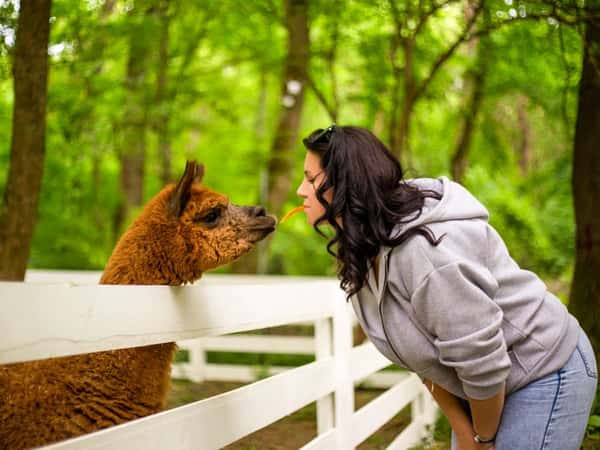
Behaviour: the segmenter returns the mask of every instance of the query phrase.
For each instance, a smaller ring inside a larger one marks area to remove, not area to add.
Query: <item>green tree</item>
[[[569,304],[571,311],[576,315],[584,329],[588,332],[597,355],[600,355],[600,324],[597,319],[600,308],[600,280],[598,276],[600,272],[600,208],[597,201],[600,196],[600,155],[598,149],[600,135],[600,17],[592,17],[585,23],[584,48],[575,133],[572,180],[576,225],[576,257]],[[598,1],[591,4],[597,7]]]
[[[129,50],[125,83],[126,91],[125,106],[121,126],[121,144],[119,149],[121,197],[119,207],[115,216],[114,229],[117,234],[122,228],[123,224],[129,217],[133,209],[141,206],[143,202],[144,185],[147,145],[147,133],[150,119],[148,113],[151,103],[151,85],[150,81],[153,67],[153,39],[159,29],[157,16],[159,9],[159,0],[136,0],[128,14],[130,19],[129,28]]]
[[[10,167],[0,215],[0,279],[11,280],[23,280],[30,252],[30,247],[38,212],[38,205],[45,157],[46,137],[46,106],[48,71],[48,50],[51,0],[34,0],[21,3],[17,27],[13,67],[14,89],[14,103],[10,157]]]

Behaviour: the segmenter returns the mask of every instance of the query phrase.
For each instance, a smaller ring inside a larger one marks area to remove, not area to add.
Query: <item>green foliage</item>
[[[111,3],[58,0],[53,2],[50,51],[51,63],[47,111],[47,148],[39,214],[30,261],[32,267],[102,269],[121,231],[113,228],[120,197],[118,156],[123,150],[123,123],[131,102],[141,102],[146,109],[147,131],[138,138],[146,141],[144,197],[146,201],[162,188],[157,123],[168,118],[167,136],[172,150],[172,180],[181,173],[186,159],[193,158],[206,164],[205,184],[228,195],[237,205],[264,202],[265,174],[280,105],[281,71],[287,44],[284,1],[181,1],[168,7],[169,30],[166,101],[155,102],[159,54],[158,19],[152,1]],[[487,64],[483,103],[476,122],[465,183],[490,210],[492,220],[518,264],[552,278],[564,277],[572,269],[574,228],[570,187],[570,157],[581,50],[579,30],[545,21],[527,20],[501,26],[485,37],[487,60],[479,62],[468,44],[462,44],[442,66],[416,105],[411,117],[410,152],[403,157],[407,176],[437,176],[450,173],[450,164],[465,106],[465,79],[478,64]],[[389,1],[313,1],[309,9],[311,43],[310,76],[330,104],[336,93],[339,103],[338,123],[368,126],[387,142],[394,79],[390,59],[394,26]],[[273,235],[267,268],[273,273],[332,276],[336,271],[335,262],[325,249],[328,239],[318,235],[297,215]],[[464,23],[464,1],[437,10],[414,39],[414,74],[417,84],[425,79],[438,58],[458,36]],[[0,191],[4,187],[8,173],[12,114],[11,43],[17,16],[13,1],[0,5]],[[128,96],[126,79],[129,54],[140,50],[133,43],[150,42],[142,99]],[[300,130],[301,136],[332,121],[313,92],[308,88]],[[532,162],[526,174],[520,172],[518,149],[524,132],[518,105],[524,99]],[[294,192],[301,179],[305,152],[299,140],[293,159],[294,172],[286,210],[300,204]],[[502,0],[486,2],[488,22],[495,23],[508,16],[510,7]],[[399,9],[405,38],[417,27],[409,9]],[[404,52],[397,51],[395,62],[401,69],[406,62]],[[132,13],[131,8],[140,4],[147,9]],[[328,59],[335,48],[333,70]],[[403,98],[402,74],[398,92]]]
[[[480,166],[475,166],[468,173],[465,183],[470,189],[490,211],[490,222],[496,229],[506,242],[512,256],[524,268],[540,272],[543,276],[556,277],[569,266],[573,251],[570,244],[574,237],[574,226],[572,222],[572,206],[568,190],[568,183],[553,183],[553,187],[541,185],[536,187],[537,193],[533,189],[527,190],[527,184],[516,180],[510,180],[498,175],[494,178]],[[545,195],[549,190],[553,195]]]
[[[589,447],[584,448],[598,448],[600,445],[600,391],[597,391],[592,407],[591,412],[586,431],[586,444],[589,444]]]
[[[52,12],[46,150],[39,214],[29,262],[32,268],[102,269],[122,231],[113,226],[120,198],[118,157],[123,150],[123,124],[130,106],[143,106],[148,128],[138,139],[146,141],[144,197],[146,201],[162,188],[157,124],[168,119],[167,135],[172,151],[173,180],[182,172],[186,159],[194,158],[206,165],[205,185],[227,194],[236,205],[264,202],[265,174],[280,105],[281,75],[288,37],[283,21],[284,1],[188,0],[170,3],[166,100],[157,102],[159,32],[155,2],[54,0]],[[467,113],[468,80],[474,69],[486,66],[483,100],[476,120],[464,183],[489,210],[491,224],[499,231],[516,263],[549,279],[567,279],[573,267],[574,220],[571,193],[571,154],[582,48],[580,29],[551,21],[515,20],[485,35],[479,43],[463,43],[441,67],[412,111],[408,153],[402,156],[407,177],[449,175],[461,122]],[[393,89],[403,101],[406,54],[397,49],[394,62],[402,73],[396,86],[390,59],[395,28],[388,1],[310,1],[310,76],[329,104],[338,97],[338,123],[367,126],[388,143]],[[335,261],[325,249],[332,230],[323,229],[327,237],[318,236],[300,214],[282,226],[271,239],[268,269],[271,273],[298,275],[335,275]],[[14,1],[0,2],[0,193],[4,190],[9,170],[13,99],[12,59],[17,12]],[[416,83],[423,81],[463,28],[465,1],[437,10],[414,39],[413,70]],[[310,355],[264,355],[209,352],[208,361],[257,365],[259,378],[269,365],[294,366],[313,361]],[[503,0],[486,1],[486,21],[494,25],[513,14],[544,9],[544,2],[520,2],[516,7]],[[307,89],[300,133],[301,137],[332,120],[311,89]],[[133,98],[127,91],[126,76],[129,53],[142,51],[141,43],[148,44],[141,96]],[[292,189],[284,209],[288,210],[300,203],[294,192],[301,179],[305,152],[299,138],[293,157]],[[435,2],[399,2],[403,39],[416,30],[416,16],[410,14],[421,4],[429,7]],[[441,415],[424,446],[449,445],[450,426]],[[590,449],[600,441],[600,398],[597,394],[586,437]],[[523,147],[531,158],[525,171],[519,166]],[[485,44],[484,59],[472,48]],[[141,3],[149,14],[130,10]],[[186,361],[186,352],[178,352],[177,361]]]
[[[446,417],[440,412],[437,416],[435,423],[431,426],[427,426],[427,436],[421,440],[420,444],[412,447],[408,450],[438,450],[450,448],[451,442],[451,435],[452,429]]]

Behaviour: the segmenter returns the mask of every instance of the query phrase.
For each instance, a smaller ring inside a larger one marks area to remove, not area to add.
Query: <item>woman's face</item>
[[[325,209],[318,200],[316,196],[316,191],[324,180],[325,174],[320,165],[320,157],[315,153],[311,151],[307,151],[304,164],[304,177],[302,182],[296,192],[299,197],[303,198],[307,221],[310,225],[314,225],[318,218],[325,214]],[[332,191],[328,190],[323,196],[328,202],[332,202]]]

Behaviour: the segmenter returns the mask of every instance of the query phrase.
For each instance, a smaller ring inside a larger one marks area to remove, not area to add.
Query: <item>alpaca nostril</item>
[[[254,208],[254,216],[257,217],[261,217],[266,216],[266,212],[265,208],[261,206],[258,206]]]

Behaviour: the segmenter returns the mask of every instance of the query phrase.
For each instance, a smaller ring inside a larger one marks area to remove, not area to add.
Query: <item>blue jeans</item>
[[[580,334],[577,346],[570,358],[561,369],[534,381],[507,396],[495,443],[495,450],[579,450],[583,440],[598,382],[597,364],[591,344],[583,329]],[[456,435],[452,432],[452,450],[457,450]],[[459,399],[470,417],[468,402]]]

